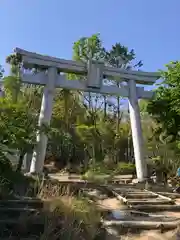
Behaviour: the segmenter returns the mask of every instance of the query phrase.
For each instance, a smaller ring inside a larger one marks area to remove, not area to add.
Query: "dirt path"
[[[123,205],[122,205],[119,200],[118,200],[115,198],[109,198],[102,200],[98,200],[97,202],[98,206],[102,208],[102,209],[113,210],[117,210],[115,209],[121,210],[119,209],[124,209],[127,207]]]

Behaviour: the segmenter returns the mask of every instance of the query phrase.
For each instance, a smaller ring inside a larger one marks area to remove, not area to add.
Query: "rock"
[[[180,187],[177,187],[177,188],[172,191],[175,192],[180,193]]]
[[[141,181],[138,179],[133,179],[132,182],[134,184],[142,183],[143,184],[147,182],[147,180],[146,179],[142,181]]]
[[[132,182],[133,184],[137,184],[139,182],[138,179],[133,179]]]

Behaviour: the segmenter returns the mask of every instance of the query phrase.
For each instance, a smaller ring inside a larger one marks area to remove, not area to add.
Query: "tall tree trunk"
[[[68,114],[69,108],[68,110],[69,106],[69,96],[70,98],[69,90],[64,90],[66,89],[63,90],[64,96],[64,106],[65,116],[64,114],[65,120],[64,118],[66,126],[66,130],[70,129],[69,128],[69,121]]]
[[[88,102],[89,111],[91,111],[91,103],[92,99],[90,91],[88,94],[88,99],[89,97]]]
[[[23,151],[21,151],[18,163],[16,170],[16,172],[20,172],[23,164],[23,160],[25,155],[25,152]]]
[[[103,96],[104,100],[104,119],[106,119],[107,113],[107,97],[105,96]]]
[[[117,133],[119,133],[120,119],[120,98],[121,97],[117,96]],[[118,81],[117,86],[120,87],[120,83]]]

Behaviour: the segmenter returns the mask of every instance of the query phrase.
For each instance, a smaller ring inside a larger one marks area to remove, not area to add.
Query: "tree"
[[[99,94],[93,94],[89,92],[90,93],[80,93],[83,97],[83,103],[86,110],[86,121],[81,125],[77,127],[78,131],[80,134],[82,140],[85,141],[86,145],[85,150],[89,149],[88,145],[91,138],[91,147],[90,147],[93,151],[89,150],[89,154],[94,161],[95,159],[93,158],[99,158],[96,156],[100,156],[101,148],[101,140],[99,143],[100,147],[97,148],[97,144],[96,140],[99,139],[99,133],[97,125],[98,113],[98,112],[101,108],[102,104],[102,101],[100,104],[100,98],[103,97]],[[105,58],[106,52],[102,45],[102,42],[99,34],[93,34],[92,36],[88,37],[84,37],[75,42],[73,48],[73,59],[77,61],[81,61],[87,64],[89,60],[104,60]],[[85,77],[81,77],[77,75],[75,76],[71,76],[71,78],[75,77],[86,81]]]
[[[117,68],[130,69],[140,67],[142,66],[142,61],[140,61],[137,63],[133,63],[133,62],[135,59],[136,58],[134,50],[132,48],[129,52],[128,48],[119,43],[116,43],[116,44],[112,46],[111,50],[106,53],[106,63],[111,66]],[[116,98],[117,104],[116,102],[116,107],[114,110],[117,114],[117,131],[119,131],[119,129],[121,118],[120,101],[122,97],[121,96],[117,96]],[[119,86],[120,88],[121,84],[122,81],[123,83],[123,78],[121,81],[118,79],[114,79],[114,84],[116,84],[118,88]]]
[[[156,91],[156,96],[154,100],[149,103],[148,108],[148,112],[151,114],[158,124],[157,134],[159,134],[162,141],[166,141],[171,142],[180,140],[180,62],[171,62],[167,65],[166,66],[166,70],[161,72],[162,74],[162,82],[159,86]]]
[[[18,97],[20,92],[21,82],[20,74],[21,64],[21,56],[20,56],[16,54],[12,54],[6,58],[6,61],[9,65],[10,63],[10,75],[6,77],[3,78],[3,83],[6,90],[6,92],[11,98],[14,103],[18,101]]]
[[[99,34],[93,34],[92,36],[88,37],[83,37],[74,43],[73,50],[73,59],[77,61],[81,61],[87,64],[88,61],[91,60],[103,60],[105,59],[106,51],[102,45],[102,42]],[[91,116],[92,121],[95,121],[96,111],[101,105],[100,103],[100,106],[97,104],[99,100],[100,96],[99,94],[93,94],[89,92],[90,93],[86,94],[82,93],[84,97],[84,103],[87,108],[88,111]],[[82,80],[82,77],[76,76],[76,78],[81,78]],[[84,76],[83,79],[84,80],[85,80]]]
[[[177,167],[179,167],[180,145],[180,109],[179,111],[180,105],[180,62],[176,61],[177,62],[171,62],[166,65],[166,69],[163,71],[161,71],[161,83],[157,85],[157,89],[155,91],[155,96],[153,100],[149,102],[147,106],[147,110],[150,115],[152,121],[151,125],[154,125],[152,129],[151,139],[149,139],[149,145],[151,152],[153,158],[158,160],[161,166],[172,173],[176,172]]]
[[[0,79],[2,79],[4,72],[4,70],[2,66],[0,64]]]
[[[3,81],[2,80],[4,72],[4,70],[2,66],[0,64],[0,81]],[[2,93],[3,90],[1,84],[1,82],[0,83],[0,97],[4,96],[3,95],[3,91]]]
[[[17,103],[14,104],[7,99],[1,99],[0,105],[1,105],[0,123],[0,127],[1,135],[0,144],[8,146],[9,149],[13,149],[17,151],[20,157],[19,158],[19,162],[17,168],[18,172],[21,168],[23,161],[24,156],[27,152],[31,151],[35,144],[36,140],[36,132],[38,128],[37,125],[37,118],[31,112],[25,102],[21,102]]]
[[[135,53],[133,49],[130,50],[126,47],[120,43],[117,43],[111,46],[113,47],[107,52],[106,53],[105,60],[105,64],[112,67],[117,68],[122,68],[128,70],[132,69],[137,68],[139,69],[142,65],[142,61],[137,62]],[[121,110],[121,108],[124,103],[121,102],[122,97],[120,96],[113,97],[115,96],[111,97],[111,101],[113,108],[113,112],[116,116],[116,134],[117,132],[116,141],[116,146],[121,146],[121,152],[123,148],[124,150],[124,156],[126,156],[129,160],[132,156],[132,139],[130,129],[129,131],[125,131],[124,134],[126,132],[126,137],[125,135],[121,135],[122,132],[121,123],[123,116],[123,110]],[[108,79],[107,81],[112,83],[116,85],[116,86],[120,88],[122,84],[123,85],[124,85],[128,84],[123,80],[125,79],[119,79],[116,78],[112,79]],[[123,160],[123,155],[122,153],[121,155],[119,151],[115,151],[117,152],[116,157],[116,161],[119,161],[120,155]],[[107,96],[106,99],[104,100],[107,100]]]

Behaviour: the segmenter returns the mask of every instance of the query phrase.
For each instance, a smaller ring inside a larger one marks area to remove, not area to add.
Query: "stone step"
[[[155,205],[149,204],[142,204],[144,205],[138,204],[140,205],[132,205],[131,206],[130,205],[131,209],[136,210],[147,212],[153,212],[168,211],[180,212],[180,205],[171,205],[159,204]]]
[[[45,232],[44,223],[41,221],[36,221],[25,223],[21,222],[17,222],[17,220],[11,220],[0,220],[0,238],[1,240],[5,239],[16,240],[18,239],[23,240],[21,239],[28,240],[32,240],[47,239],[46,233]],[[55,226],[53,229],[53,223],[49,222],[46,221],[47,226],[48,227],[50,227],[51,233],[51,238],[54,239],[60,239],[60,235],[59,238],[57,235],[59,232],[61,228],[61,222],[58,222],[59,226]],[[105,239],[106,233],[105,228],[101,226],[98,230],[97,234],[94,239]],[[44,233],[45,233],[45,237],[42,237]],[[48,236],[48,239],[50,239],[50,236]],[[49,232],[48,230],[47,233]]]
[[[24,216],[29,216],[29,215],[38,213],[38,210],[37,209],[29,208],[21,208],[5,207],[0,207],[0,219],[11,218],[16,218]]]
[[[153,229],[151,230],[156,229],[156,230],[160,229],[167,230],[171,230],[177,228],[177,227],[179,223],[178,221],[163,222],[161,221],[118,221],[120,220],[116,221],[112,220],[114,221],[104,221],[103,223],[104,227],[108,228],[109,227],[116,229],[120,234],[121,232],[122,234],[123,230],[127,231],[131,230],[129,231],[135,232],[139,230],[149,230]]]
[[[178,198],[180,198],[180,194],[176,193],[166,192],[158,192],[158,194],[165,195],[163,196],[169,197],[173,199]]]
[[[108,183],[112,184],[110,183],[114,184],[112,183],[117,184],[128,184],[132,182],[132,179],[118,179],[114,180],[108,180]]]
[[[126,194],[125,198],[126,197],[128,199],[135,199],[133,198],[140,199],[148,199],[146,198],[151,199],[157,198],[157,196],[150,194],[146,194],[140,193],[142,194],[138,194],[134,193],[136,194],[131,193],[130,194]]]
[[[124,190],[123,191],[120,189],[112,189],[115,191],[119,194],[125,195],[132,194],[147,194],[147,193],[143,191],[139,192],[131,191],[126,190],[128,191]]]
[[[125,212],[124,213],[121,211],[112,211],[112,214],[107,216],[103,218],[104,220],[113,221],[141,221],[148,222],[148,221],[152,222],[156,221],[157,222],[167,222],[176,221],[180,221],[180,218],[168,216],[163,215],[147,214],[149,213],[143,214],[134,214],[129,212],[129,214]]]
[[[126,190],[122,191],[119,190],[119,192],[121,192],[126,194],[150,194],[148,192],[145,192],[144,190],[140,190],[140,191],[134,191],[134,190],[130,191],[130,190],[128,190],[126,191]],[[118,190],[117,190],[118,191]]]
[[[139,191],[141,192],[137,191],[139,192],[133,191],[128,191],[124,193],[129,194],[143,195],[152,195],[154,194],[144,191]]]
[[[14,236],[9,236],[11,237],[4,237],[0,239],[3,240],[39,240],[39,237],[36,237],[36,236],[24,238],[25,237],[19,237],[19,238],[16,236],[12,237]]]
[[[43,202],[41,200],[37,199],[17,199],[13,200],[0,200],[0,207],[9,207],[16,208],[25,207],[36,208],[40,209],[43,208]]]
[[[21,237],[28,238],[32,236],[40,236],[44,231],[44,224],[40,221],[33,221],[26,223],[23,224],[23,218],[21,221],[16,219],[11,219],[7,220],[7,219],[5,220],[0,220],[0,239],[11,236],[11,237],[16,236],[16,237],[20,236]]]
[[[160,205],[164,204],[166,205],[169,204],[173,204],[174,202],[158,198],[154,199],[138,199],[128,200],[128,204],[133,205],[147,204],[149,205],[152,204],[150,205],[155,205],[162,204]]]

